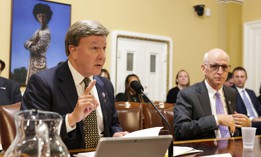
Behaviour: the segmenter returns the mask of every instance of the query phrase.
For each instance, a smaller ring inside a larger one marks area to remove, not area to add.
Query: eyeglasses
[[[229,71],[229,70],[231,66],[232,65],[225,65],[227,64],[221,65],[217,64],[203,64],[207,66],[208,65],[209,65],[210,69],[213,71],[218,71],[221,66],[222,70],[226,72]]]

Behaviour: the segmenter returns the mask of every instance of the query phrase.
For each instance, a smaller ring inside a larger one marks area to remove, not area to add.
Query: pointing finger
[[[95,85],[96,84],[96,80],[92,80],[94,81],[90,82],[88,86],[85,90],[83,94],[84,95],[88,95],[90,93],[92,89]]]

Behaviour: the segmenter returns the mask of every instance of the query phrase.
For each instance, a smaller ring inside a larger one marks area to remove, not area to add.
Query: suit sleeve
[[[113,136],[114,133],[122,131],[122,128],[119,123],[118,114],[114,104],[115,104],[114,97],[114,89],[111,83],[112,82],[106,82],[105,85],[105,90],[106,88],[109,96],[109,101],[105,103],[109,103],[105,106],[109,107],[107,111],[105,112],[108,114],[105,121],[106,122],[108,123],[103,125],[106,125],[104,126],[108,125],[108,127],[110,131],[110,136]],[[108,111],[109,109],[110,111],[110,112]]]
[[[15,103],[20,102],[22,98],[20,90],[20,86],[19,83],[15,82],[14,85],[13,89],[14,89],[12,93],[12,102]]]
[[[179,92],[178,96],[177,101],[174,108],[174,130],[175,138],[178,140],[186,140],[193,139],[208,138],[215,137],[215,133],[214,131],[218,128],[215,119],[213,115],[207,115],[204,111],[196,94],[193,94],[194,91],[190,92],[184,92],[183,90]]]
[[[41,77],[37,75],[32,75],[29,82],[28,83],[26,90],[23,96],[21,108],[21,110],[34,109],[49,111],[51,111],[52,110],[51,105],[51,95],[50,97],[51,92],[49,91],[47,86]]]

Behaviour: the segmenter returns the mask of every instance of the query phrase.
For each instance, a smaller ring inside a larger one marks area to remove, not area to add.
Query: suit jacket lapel
[[[200,83],[198,87],[198,94],[199,100],[202,106],[202,108],[204,112],[207,115],[205,116],[212,115],[212,111],[211,109],[209,97],[207,89],[205,84],[204,81]]]
[[[232,97],[236,95],[233,95],[229,89],[228,91],[228,87],[224,86],[223,85],[223,89],[226,103],[228,111],[228,114],[233,114],[234,112],[235,110],[236,112],[236,104],[232,103],[235,102],[237,102],[232,100],[234,99],[236,99]]]
[[[71,110],[73,110],[77,102],[78,98],[78,96],[76,88],[73,80],[72,75],[69,69],[68,62],[67,60],[67,62],[60,66],[58,71],[57,73],[59,81],[59,85],[61,92],[64,96],[64,99],[67,100],[68,103],[71,108]]]
[[[94,77],[96,81],[96,87],[100,103],[101,108],[103,113],[107,112],[106,111],[105,107],[107,106],[105,105],[107,100],[108,100],[107,98],[108,94],[107,93],[104,89],[103,86],[104,84],[100,78],[96,76],[94,76]],[[105,119],[107,119],[107,117],[102,118]],[[104,117],[106,114],[103,114]]]

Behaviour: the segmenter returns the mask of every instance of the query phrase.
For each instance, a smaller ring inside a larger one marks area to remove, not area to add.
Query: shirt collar
[[[76,86],[81,84],[84,78],[85,77],[81,75],[72,65],[68,59],[68,64],[70,71],[71,71],[72,75],[75,85]],[[93,80],[93,76],[91,76],[89,77],[92,82]]]
[[[236,86],[236,89],[240,92],[241,92],[246,89],[244,88],[240,88]]]
[[[206,87],[210,96],[213,97],[215,96],[216,92],[219,92],[221,96],[222,94],[223,96],[223,86],[217,91],[210,86],[207,81],[206,79],[205,81]]]

